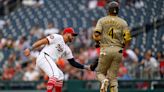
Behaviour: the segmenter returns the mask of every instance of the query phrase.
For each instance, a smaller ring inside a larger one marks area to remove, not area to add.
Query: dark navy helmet
[[[119,3],[115,1],[111,1],[113,2],[109,2],[106,6],[106,9],[108,13],[117,15],[119,11]]]

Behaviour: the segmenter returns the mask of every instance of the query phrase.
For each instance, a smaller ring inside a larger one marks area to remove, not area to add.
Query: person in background
[[[49,22],[47,26],[47,29],[44,31],[44,35],[47,36],[51,34],[58,34],[59,33],[59,29],[55,28],[55,25],[51,22]]]

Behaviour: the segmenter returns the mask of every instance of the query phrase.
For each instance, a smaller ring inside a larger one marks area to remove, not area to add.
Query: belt
[[[45,52],[43,53],[48,56],[53,60],[54,60],[50,55]],[[56,62],[57,67],[59,67],[59,66]]]
[[[48,56],[53,60],[55,60],[55,59],[51,57],[48,53],[44,52],[43,53]]]
[[[103,44],[99,46],[102,47],[118,47],[123,48],[117,45],[113,45]],[[123,50],[121,49],[117,52],[122,53],[123,53]]]
[[[47,55],[50,56],[50,55],[45,52],[43,53]]]
[[[114,45],[104,44],[100,44],[100,47],[118,47],[122,48],[122,46],[118,45]]]

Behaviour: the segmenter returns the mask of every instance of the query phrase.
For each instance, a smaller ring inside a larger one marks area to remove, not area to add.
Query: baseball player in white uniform
[[[59,57],[62,57],[68,60],[69,63],[73,66],[77,68],[90,70],[90,67],[86,65],[82,65],[76,62],[73,57],[72,52],[66,43],[68,42],[72,42],[74,38],[74,36],[77,36],[77,34],[75,33],[73,28],[65,28],[62,35],[56,34],[52,34],[49,36],[38,41],[33,44],[31,48],[25,49],[24,53],[27,57],[28,56],[30,55],[30,51],[41,46],[42,45],[46,45],[42,50],[37,58],[36,63],[36,65],[42,69],[49,77],[49,79],[47,85],[47,92],[52,92],[53,90],[53,88],[55,88],[55,92],[62,92],[62,86],[64,77],[63,73],[57,66],[55,62],[56,62]]]

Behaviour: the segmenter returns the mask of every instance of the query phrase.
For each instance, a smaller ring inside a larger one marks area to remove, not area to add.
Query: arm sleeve
[[[74,58],[70,58],[72,59],[67,59],[70,64],[75,67],[80,69],[84,69],[84,65],[81,64],[75,61]]]

